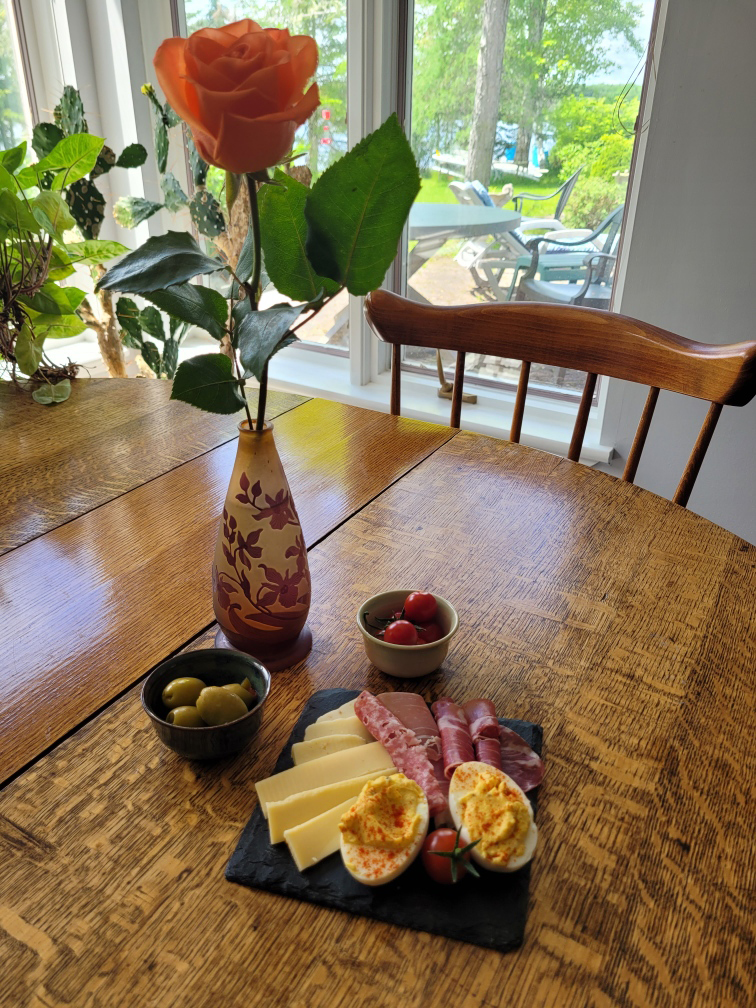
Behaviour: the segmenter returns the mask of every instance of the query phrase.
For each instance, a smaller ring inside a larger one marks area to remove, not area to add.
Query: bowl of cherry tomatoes
[[[437,670],[446,657],[451,639],[458,630],[458,619],[456,611],[448,601],[440,596],[416,590],[393,590],[374,595],[361,605],[357,614],[357,623],[362,635],[367,657],[382,673],[401,678],[418,678]]]

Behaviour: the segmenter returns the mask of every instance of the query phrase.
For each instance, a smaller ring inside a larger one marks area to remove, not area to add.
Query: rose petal
[[[313,83],[301,100],[288,108],[278,112],[263,116],[255,120],[255,124],[265,122],[269,123],[280,122],[290,118],[297,125],[302,125],[320,104],[318,85]]]
[[[235,114],[226,114],[221,117],[217,138],[214,142],[212,157],[208,157],[200,150],[203,157],[212,164],[238,174],[260,171],[277,164],[292,148],[296,126],[292,120],[283,121],[249,120]]]
[[[270,114],[280,109],[282,104],[278,68],[267,68],[254,76],[254,86],[244,91],[220,91],[212,90],[195,85],[195,89],[202,121],[210,125],[215,123],[220,115],[227,112],[237,114],[251,120]]]
[[[185,51],[186,40],[179,38],[171,38],[164,41],[157,50],[153,61],[159,84],[169,104],[180,118],[189,124],[190,128],[201,127],[198,104],[191,84],[186,80]]]

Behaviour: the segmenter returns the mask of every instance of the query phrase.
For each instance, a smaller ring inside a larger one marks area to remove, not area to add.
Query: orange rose
[[[209,163],[238,174],[261,171],[278,163],[291,149],[296,128],[307,120],[319,103],[318,87],[313,83],[305,94],[304,87],[317,68],[318,54],[315,40],[308,36],[290,36],[287,30],[263,29],[252,20],[246,19],[219,29],[203,28],[187,38],[169,38],[160,45],[153,60],[160,85],[171,107],[188,124],[200,155]]]

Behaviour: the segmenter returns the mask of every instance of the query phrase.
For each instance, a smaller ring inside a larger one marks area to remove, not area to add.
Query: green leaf
[[[140,311],[135,302],[130,298],[120,297],[116,305],[116,316],[122,331],[121,336],[123,344],[133,349],[141,350],[143,344]]]
[[[26,155],[27,147],[26,141],[23,141],[15,147],[0,152],[0,164],[11,174],[15,173],[22,164]]]
[[[245,370],[261,380],[264,367],[275,353],[298,339],[289,332],[290,327],[307,305],[280,305],[263,311],[251,311],[240,321],[236,335],[236,344],[239,348],[241,362]]]
[[[148,155],[145,147],[142,144],[134,143],[127,146],[121,153],[116,162],[116,166],[129,169],[139,167],[145,163]]]
[[[165,331],[161,314],[156,307],[150,306],[141,311],[140,318],[143,331],[161,342],[165,340]]]
[[[72,314],[73,310],[64,290],[54,283],[47,283],[31,297],[23,296],[18,297],[19,302],[39,313],[57,316]]]
[[[116,257],[126,254],[130,251],[126,246],[116,241],[108,240],[89,240],[81,242],[67,243],[66,250],[76,259],[77,265],[95,265]]]
[[[262,242],[267,272],[276,289],[284,296],[301,301],[311,301],[322,288],[328,294],[334,294],[339,288],[338,282],[319,276],[312,267],[306,253],[307,225],[304,215],[305,205],[309,189],[301,183],[277,169],[274,178],[279,185],[265,185],[261,187],[260,208]]]
[[[7,189],[14,194],[20,190],[15,178],[7,168],[0,164],[0,189]]]
[[[158,203],[138,197],[122,197],[114,204],[113,215],[118,224],[126,228],[134,228],[163,208],[163,204]]]
[[[72,312],[74,312],[80,305],[87,295],[85,291],[73,286],[60,287],[69,304]]]
[[[48,276],[49,280],[59,281],[65,279],[73,274],[74,267],[65,251],[57,245],[53,245],[51,251],[51,258]]]
[[[160,351],[155,344],[148,340],[144,340],[140,348],[141,354],[145,362],[159,379],[162,369],[162,363]]]
[[[86,331],[87,327],[77,314],[63,315],[49,315],[30,312],[30,322],[38,339],[58,339],[67,338],[78,335]]]
[[[420,179],[414,157],[396,116],[392,114],[384,124],[326,170],[307,195],[304,212],[308,227],[306,248],[308,258],[317,273],[343,284],[353,295],[364,295],[380,286],[395,255],[403,227],[411,206],[420,188]]]
[[[167,339],[164,346],[162,362],[162,372],[171,380],[174,376],[178,365],[179,343],[173,339]]]
[[[225,228],[225,221],[219,204],[211,192],[205,189],[199,189],[194,195],[189,205],[192,219],[200,233],[208,237],[215,237],[223,232]]]
[[[165,123],[161,119],[155,122],[154,133],[154,141],[156,158],[158,171],[162,174],[166,171],[167,165],[169,142],[168,134]]]
[[[255,250],[254,245],[254,232],[250,223],[239,257],[235,271],[237,277],[242,283],[246,283],[251,277],[254,267]]]
[[[32,147],[39,159],[45,158],[65,136],[64,132],[55,123],[42,122],[35,125],[32,135]]]
[[[74,134],[59,141],[50,153],[39,162],[24,169],[16,177],[23,188],[38,184],[38,176],[46,171],[56,172],[52,187],[58,190],[89,174],[95,166],[97,158],[104,143],[104,139],[86,134]]]
[[[29,324],[24,323],[15,341],[14,353],[18,367],[24,375],[31,376],[36,371],[43,359],[43,352],[42,345],[44,341],[44,336],[41,337],[30,328]]]
[[[177,318],[184,322],[199,326],[219,341],[224,336],[228,313],[228,302],[215,290],[197,285],[186,283],[166,287],[166,289],[147,292],[144,296],[168,314]]]
[[[197,150],[190,132],[186,129],[185,134],[185,139],[189,156],[189,160],[195,187],[201,186],[205,184],[209,168],[208,164],[202,159]]]
[[[49,191],[43,191],[31,200],[31,208],[33,216],[42,228],[62,242],[64,232],[71,229],[76,225],[66,202],[60,193]]]
[[[234,413],[243,408],[245,401],[237,380],[233,375],[232,362],[225,354],[216,353],[196,356],[181,363],[176,371],[171,398],[184,401],[206,411],[224,414]]]
[[[77,89],[70,85],[65,85],[60,101],[54,110],[55,120],[66,134],[84,134],[88,132],[82,100]]]
[[[165,200],[165,206],[168,211],[174,213],[179,211],[188,203],[188,199],[186,195],[183,191],[178,181],[172,173],[167,172],[161,180],[161,188],[163,192]]]
[[[104,196],[90,179],[83,178],[75,181],[66,189],[66,200],[73,216],[83,236],[87,240],[97,239],[104,216],[105,202]]]
[[[191,236],[184,232],[169,231],[164,235],[151,237],[139,248],[125,257],[108,271],[98,284],[98,289],[102,287],[129,293],[146,293],[184,282],[196,275],[214,272],[224,268],[223,263],[204,254]]]
[[[165,124],[169,128],[179,125],[182,121],[180,117],[171,107],[166,100],[163,109],[163,113]]]
[[[31,397],[38,403],[47,405],[65,401],[71,395],[71,384],[69,379],[65,379],[55,385],[47,384],[43,385],[34,390]]]
[[[17,197],[7,189],[0,189],[0,220],[8,224],[11,230],[22,232],[37,233],[42,229],[26,203],[21,197]]]

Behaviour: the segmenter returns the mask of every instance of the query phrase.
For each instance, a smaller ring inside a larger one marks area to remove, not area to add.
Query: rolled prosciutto
[[[403,725],[413,731],[426,753],[431,763],[435,777],[444,796],[448,801],[449,780],[445,777],[441,743],[438,726],[425,701],[419,694],[402,692],[380,693],[377,698],[400,720]],[[440,819],[436,814],[437,825]]]
[[[445,815],[448,807],[447,799],[440,786],[426,752],[413,731],[405,726],[381,701],[367,691],[363,691],[355,701],[355,713],[370,732],[384,747],[392,758],[395,766],[422,788],[428,800],[430,814],[435,817]]]
[[[541,759],[515,731],[503,726],[499,726],[499,737],[501,756],[501,769],[507,774],[526,792],[538,786],[542,781],[544,774],[544,765]]]
[[[441,738],[445,777],[450,780],[456,768],[463,763],[475,760],[472,740],[464,709],[447,697],[442,697],[432,705],[432,711],[437,722]]]
[[[463,708],[468,722],[477,760],[501,769],[501,751],[499,731],[500,726],[491,700],[483,698],[477,698],[464,703]]]

